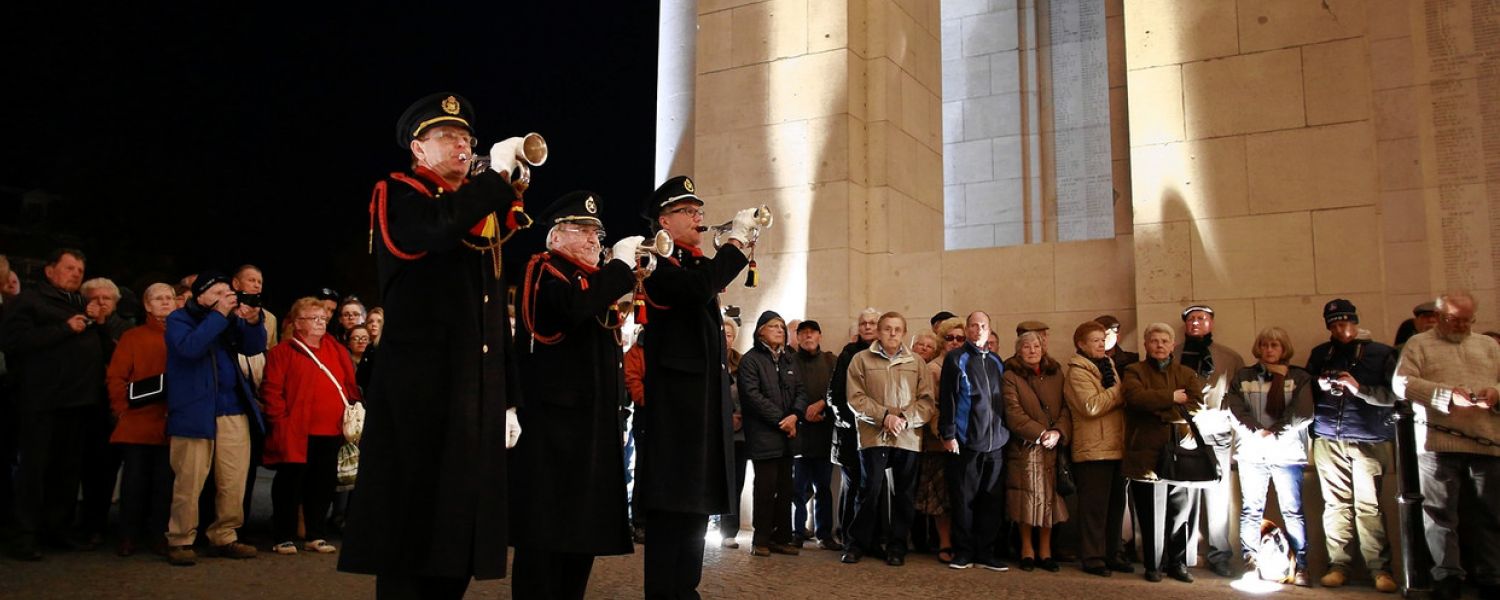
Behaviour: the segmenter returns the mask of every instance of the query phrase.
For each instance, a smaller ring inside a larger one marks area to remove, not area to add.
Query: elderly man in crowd
[[[1233,377],[1245,365],[1242,356],[1227,346],[1213,341],[1214,311],[1207,305],[1192,305],[1183,311],[1185,340],[1174,352],[1173,360],[1195,371],[1203,386],[1202,394],[1206,408],[1195,413],[1194,420],[1207,443],[1214,449],[1219,465],[1230,465],[1233,436],[1232,416],[1222,404]],[[1222,468],[1220,479],[1209,484],[1199,495],[1199,513],[1206,513],[1210,569],[1222,578],[1234,575],[1230,563],[1233,555],[1229,533],[1229,522],[1235,512],[1230,493],[1230,469]],[[1201,518],[1193,518],[1189,524],[1190,538],[1187,547],[1189,565],[1196,562],[1198,540],[1203,537]]]
[[[1002,377],[1004,370],[1001,360],[984,345],[991,335],[989,315],[974,311],[967,319],[965,345],[946,354],[941,373],[939,407],[940,430],[946,450],[952,454],[946,474],[952,505],[952,532],[955,554],[948,566],[963,570],[975,563],[990,570],[1004,572],[1009,568],[992,552],[1003,521],[1004,482],[1001,476],[1004,446],[1011,436],[1003,421]]]
[[[868,307],[860,313],[855,326],[854,339],[844,346],[836,360],[827,388],[826,402],[831,409],[835,420],[831,451],[832,463],[840,465],[841,481],[837,529],[843,545],[847,546],[850,542],[858,490],[862,487],[863,479],[860,463],[858,433],[855,427],[855,418],[848,405],[847,386],[847,376],[850,363],[856,354],[869,348],[876,338],[878,320],[881,313],[872,307]]]
[[[1419,467],[1427,542],[1434,560],[1435,597],[1459,599],[1465,577],[1480,587],[1480,598],[1500,598],[1500,489],[1493,489],[1500,481],[1500,380],[1500,345],[1487,336],[1471,334],[1478,302],[1466,291],[1443,295],[1437,302],[1439,318],[1435,329],[1414,336],[1405,343],[1394,380],[1395,392],[1412,403],[1418,425]],[[1483,507],[1460,518],[1459,499],[1466,487]],[[1474,572],[1466,574],[1461,565],[1460,538],[1479,552],[1472,558]]]
[[[831,492],[832,466],[830,459],[833,431],[832,412],[827,403],[825,393],[837,358],[833,354],[821,348],[822,333],[819,323],[813,320],[804,320],[796,327],[796,349],[792,356],[809,402],[799,434],[801,441],[800,454],[793,461],[794,508],[793,521],[794,536],[800,541],[809,537],[804,527],[809,511],[807,503],[812,500],[813,534],[820,549],[841,550],[841,546],[832,536],[833,501]]]
[[[85,258],[79,250],[59,249],[50,254],[44,269],[46,280],[8,305],[0,331],[0,348],[19,381],[16,399],[16,418],[27,425],[19,429],[15,509],[18,534],[15,550],[20,559],[37,560],[43,558],[37,542],[62,550],[76,547],[65,536],[77,497],[81,464],[88,429],[104,397],[104,370],[114,342],[105,326],[111,314],[112,304],[86,301],[79,291],[84,278]]]

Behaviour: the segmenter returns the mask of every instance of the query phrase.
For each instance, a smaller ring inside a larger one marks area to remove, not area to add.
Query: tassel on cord
[[[755,260],[751,259],[748,264],[747,277],[745,283],[745,287],[754,288],[758,286],[759,278],[759,274],[757,264]]]

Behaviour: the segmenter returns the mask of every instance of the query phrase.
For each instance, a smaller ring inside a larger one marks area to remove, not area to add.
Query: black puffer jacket
[[[801,452],[798,438],[789,438],[778,426],[786,416],[797,416],[799,424],[809,402],[799,379],[797,369],[788,349],[784,344],[776,354],[761,340],[757,339],[755,345],[741,360],[738,377],[738,383],[747,453],[752,460],[791,457]],[[781,317],[772,311],[766,311],[758,321],[756,332],[767,322]]]

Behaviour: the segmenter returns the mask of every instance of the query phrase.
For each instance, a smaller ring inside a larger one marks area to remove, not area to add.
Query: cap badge
[[[460,105],[458,101],[455,97],[450,95],[443,100],[441,104],[441,107],[443,111],[450,115],[457,115],[460,110]]]
[[[690,193],[695,193],[694,185],[690,178],[685,178],[683,182],[683,186],[686,191]]]
[[[597,206],[594,197],[590,196],[585,199],[584,206],[588,213],[593,214],[597,214]]]

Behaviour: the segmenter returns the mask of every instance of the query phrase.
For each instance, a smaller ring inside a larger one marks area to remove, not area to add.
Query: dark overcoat
[[[536,291],[522,289],[534,311],[517,319],[516,354],[527,404],[518,411],[523,433],[511,456],[512,546],[584,555],[630,554],[633,550],[626,503],[621,429],[618,414],[623,389],[621,348],[611,325],[619,322],[613,304],[634,287],[635,276],[624,262],[610,261],[600,270],[586,269],[555,255],[535,270]],[[540,334],[533,344],[532,326]]]
[[[718,295],[749,264],[743,252],[727,244],[711,259],[678,247],[670,260],[662,260],[645,285],[650,302],[645,337],[645,402],[637,418],[637,476],[636,489],[641,509],[706,514],[729,514],[733,492],[731,460],[733,456],[732,407],[729,396],[724,333]]]
[[[809,402],[801,382],[799,370],[791,356],[792,351],[783,346],[782,351],[774,356],[767,345],[757,339],[755,346],[742,358],[737,378],[742,412],[742,428],[745,434],[747,455],[753,460],[791,458],[801,453],[800,431]],[[791,439],[779,427],[779,422],[788,416],[798,417],[799,436]]]
[[[68,318],[85,313],[84,299],[79,293],[66,293],[44,281],[25,291],[7,305],[4,322],[0,322],[0,352],[5,352],[9,370],[17,379],[16,406],[21,414],[104,405],[104,370],[114,346],[108,329],[91,321],[82,333],[74,333],[67,325]]]
[[[494,274],[491,255],[465,245],[482,241],[468,231],[493,211],[504,215],[515,194],[498,174],[486,171],[457,190],[443,191],[437,179],[421,173],[395,174],[384,182],[389,191],[384,211],[375,206],[372,237],[386,322],[381,342],[382,365],[370,381],[357,487],[351,498],[339,568],[349,572],[411,576],[499,578],[506,574],[508,520],[505,433],[506,409],[519,403],[520,394],[512,355],[505,286]]]

